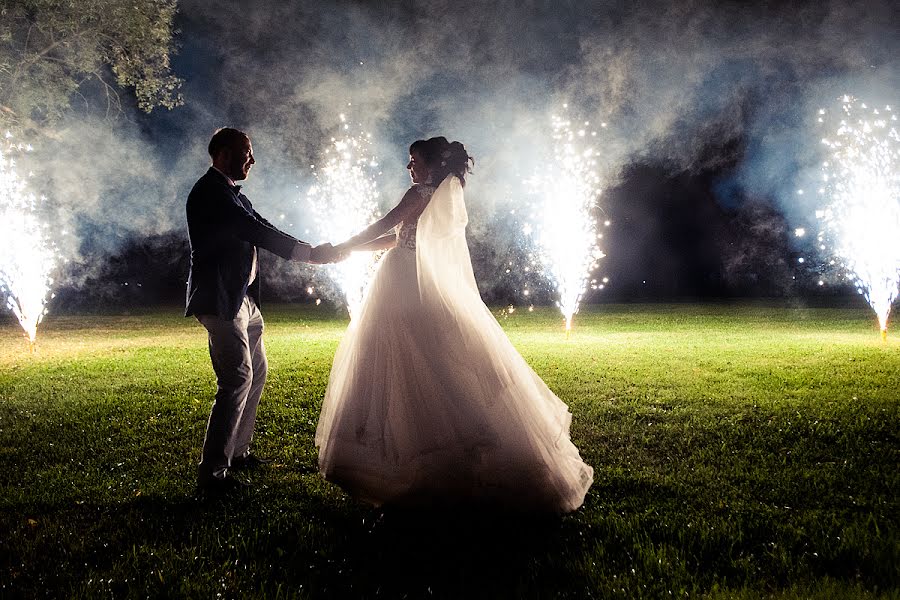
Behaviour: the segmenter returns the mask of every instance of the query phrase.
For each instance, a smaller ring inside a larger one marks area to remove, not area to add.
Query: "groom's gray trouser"
[[[217,379],[217,390],[208,423],[197,475],[201,481],[214,477],[224,477],[233,457],[244,456],[248,453],[253,434],[258,406],[267,375],[267,362],[262,337],[264,326],[262,315],[253,299],[246,296],[234,321],[211,315],[198,315],[198,319],[208,331],[209,352]]]

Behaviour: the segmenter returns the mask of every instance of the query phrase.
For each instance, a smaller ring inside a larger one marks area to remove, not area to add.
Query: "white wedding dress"
[[[354,496],[376,505],[416,506],[482,504],[526,510],[569,512],[580,506],[593,479],[593,469],[582,461],[569,436],[571,416],[566,405],[554,394],[520,356],[481,299],[475,283],[465,236],[467,218],[460,179],[450,175],[439,187],[417,186],[425,207],[417,223],[401,223],[397,246],[386,253],[358,311],[336,352],[316,434],[320,472]]]

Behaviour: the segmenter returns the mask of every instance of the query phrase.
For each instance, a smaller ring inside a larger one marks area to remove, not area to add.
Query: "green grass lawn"
[[[595,481],[581,510],[561,518],[446,511],[435,513],[380,513],[351,499],[318,475],[313,437],[332,357],[347,322],[321,306],[265,306],[270,377],[259,413],[255,450],[277,462],[252,476],[253,491],[225,501],[202,501],[195,496],[195,467],[215,386],[203,329],[174,308],[127,316],[52,316],[41,327],[34,356],[10,317],[0,322],[0,597],[112,597],[595,598],[900,598],[900,501],[900,337],[881,342],[873,315],[862,309],[795,308],[757,304],[592,306],[577,316],[574,334],[567,341],[554,309],[496,313],[518,350],[573,411],[572,439],[595,470]]]

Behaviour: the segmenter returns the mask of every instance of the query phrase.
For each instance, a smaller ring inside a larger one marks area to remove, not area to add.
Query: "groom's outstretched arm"
[[[236,197],[223,198],[218,207],[219,219],[222,228],[239,239],[259,247],[264,248],[286,259],[290,258],[294,248],[299,242],[296,238],[279,230],[267,222],[261,221],[242,205]]]
[[[224,207],[226,226],[239,238],[258,247],[263,248],[285,259],[309,262],[311,246],[280,230],[265,219],[250,206],[249,209],[242,204],[239,198],[235,197],[232,201],[223,203]]]
[[[343,258],[333,247],[330,243],[323,244],[314,247],[305,242],[297,240],[297,242],[291,253],[289,259],[294,261],[305,262],[313,264],[325,264],[339,261]],[[265,225],[277,231],[279,230],[251,207],[251,213],[256,219]]]

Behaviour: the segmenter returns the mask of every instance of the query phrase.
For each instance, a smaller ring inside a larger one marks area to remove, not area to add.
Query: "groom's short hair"
[[[240,130],[228,127],[224,127],[216,130],[209,143],[208,148],[208,153],[214,160],[218,154],[224,149],[234,147],[245,139],[249,139],[248,135]]]

